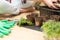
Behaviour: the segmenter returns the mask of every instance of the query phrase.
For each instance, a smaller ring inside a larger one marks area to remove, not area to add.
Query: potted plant
[[[38,17],[38,14],[34,13],[32,13],[26,16],[28,21],[30,21],[34,23],[35,23],[35,17]]]
[[[50,20],[46,22],[41,26],[43,27],[41,27],[43,31],[46,35],[45,38],[46,36],[46,40],[60,40],[60,21],[58,21]]]

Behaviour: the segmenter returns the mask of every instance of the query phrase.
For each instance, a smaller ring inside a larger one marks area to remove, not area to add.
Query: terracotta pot
[[[42,22],[42,18],[40,17],[36,17],[35,20],[35,26],[41,26],[43,21]]]
[[[28,21],[30,21],[34,23],[34,18],[30,15],[28,15],[26,16]]]

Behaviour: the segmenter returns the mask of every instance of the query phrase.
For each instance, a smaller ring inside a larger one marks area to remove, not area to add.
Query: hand
[[[57,2],[59,0],[43,0],[43,1],[48,7],[58,9],[54,4],[53,2]]]
[[[60,0],[58,0],[58,3],[54,3],[55,6],[59,8],[60,8]]]

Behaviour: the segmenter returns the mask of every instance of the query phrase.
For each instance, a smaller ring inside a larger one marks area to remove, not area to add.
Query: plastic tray
[[[46,6],[40,6],[40,10],[39,8],[40,12],[40,15],[50,15],[48,16],[53,15],[60,15],[60,9],[53,9]]]

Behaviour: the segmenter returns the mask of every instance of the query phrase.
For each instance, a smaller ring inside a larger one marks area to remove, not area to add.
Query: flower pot
[[[28,15],[26,16],[28,21],[30,21],[34,23],[34,18],[30,15]]]
[[[41,26],[42,25],[42,21],[43,22],[41,17],[35,17],[35,26]]]

